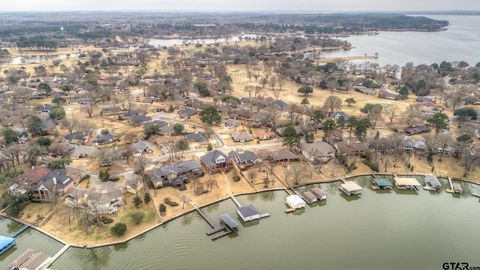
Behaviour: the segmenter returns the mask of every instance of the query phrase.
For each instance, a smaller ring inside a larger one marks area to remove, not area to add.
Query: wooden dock
[[[455,193],[453,185],[453,183],[450,177],[448,179],[450,188],[445,190],[447,191],[445,192],[451,193]]]
[[[221,225],[217,227],[206,233],[208,237],[209,236],[213,236],[211,238],[212,241],[214,241],[230,234],[234,232],[227,227],[223,225]]]
[[[10,236],[13,238],[15,238],[27,229],[30,227],[27,225],[23,225],[22,227],[18,229],[15,233]]]
[[[238,207],[242,207],[242,206],[234,196],[233,194],[231,195],[230,196],[230,197],[232,200],[237,206]]]
[[[51,266],[54,262],[70,248],[70,245],[68,244],[66,245],[55,254],[50,260],[47,265],[47,267]]]
[[[200,215],[209,225],[210,227],[215,228],[215,226],[212,221],[211,222],[208,218],[197,206],[193,205],[194,208]]]

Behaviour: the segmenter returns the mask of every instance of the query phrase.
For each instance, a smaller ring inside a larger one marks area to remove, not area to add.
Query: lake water
[[[185,45],[194,45],[196,44],[207,45],[219,43],[234,42],[239,41],[241,38],[246,39],[254,39],[260,36],[253,34],[243,34],[239,36],[224,37],[216,39],[211,38],[201,39],[150,39],[148,44],[157,47],[167,47]]]
[[[387,64],[396,64],[403,66],[408,62],[412,62],[416,64],[427,64],[438,63],[442,61],[466,61],[473,65],[480,62],[480,55],[479,51],[480,45],[480,16],[427,16],[434,19],[447,20],[451,23],[447,31],[437,32],[381,32],[376,36],[371,36],[365,35],[346,38],[355,48],[349,51],[339,51],[327,52],[322,55],[330,57],[341,56],[357,56],[366,54],[370,55],[379,54],[378,60],[368,60],[371,62],[376,62],[383,66]]]
[[[7,61],[0,61],[0,65],[2,64],[6,64],[17,65],[26,64],[39,63],[45,61],[49,61],[62,60],[72,58],[77,58],[78,54],[64,54],[60,55],[39,55],[23,56],[15,57]]]
[[[455,196],[444,191],[432,192],[421,190],[417,192],[377,192],[370,189],[371,177],[362,177],[355,180],[365,188],[359,199],[348,198],[340,194],[337,183],[319,185],[329,196],[326,205],[308,206],[305,210],[290,214],[284,214],[286,192],[280,191],[237,197],[241,204],[253,204],[262,212],[269,212],[271,216],[254,224],[242,225],[237,235],[225,237],[212,242],[204,233],[211,228],[195,213],[186,215],[125,244],[97,249],[83,249],[71,248],[50,268],[75,270],[88,269],[146,269],[207,269],[211,270],[238,269],[273,269],[277,270],[306,269],[383,269],[442,269],[442,263],[453,261],[465,261],[474,266],[480,266],[478,252],[480,216],[478,199],[469,195],[470,184],[463,184],[465,195]],[[221,214],[228,213],[235,217],[235,205],[229,200],[203,209],[207,215],[216,222]]]

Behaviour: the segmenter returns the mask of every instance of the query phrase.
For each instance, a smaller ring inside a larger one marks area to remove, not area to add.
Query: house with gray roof
[[[242,220],[243,222],[247,222],[256,220],[261,218],[261,215],[259,211],[252,205],[247,205],[249,206],[242,206],[238,208],[237,213]]]
[[[53,200],[57,195],[62,196],[67,193],[70,189],[74,187],[75,183],[73,179],[66,173],[65,169],[59,169],[52,171],[44,177],[42,181],[35,186],[32,190],[32,200],[43,202],[49,202]]]
[[[242,170],[246,169],[252,166],[259,160],[257,154],[251,151],[242,151],[244,152],[237,151],[233,150],[235,151],[231,151],[228,155],[235,163]]]
[[[179,110],[178,114],[180,118],[185,118],[187,119],[197,114],[199,112],[196,110],[191,108],[185,107],[184,107],[180,110]]]
[[[200,160],[205,169],[210,173],[220,172],[229,170],[233,165],[233,160],[223,153],[222,151],[218,150],[214,150],[200,157]]]
[[[231,136],[233,141],[236,142],[249,142],[254,140],[253,136],[246,131],[241,131],[235,130],[231,132]]]
[[[190,142],[204,143],[208,143],[209,140],[208,139],[204,133],[196,132],[192,133],[189,133],[185,135],[185,139]]]
[[[123,205],[124,203],[123,191],[121,189],[112,187],[106,187],[100,190],[85,190],[77,188],[72,188],[65,197],[65,201],[66,205],[73,208],[74,207],[86,208],[89,213],[94,214],[115,214],[117,211],[119,206]]]
[[[131,152],[132,152],[134,156],[139,156],[146,153],[149,154],[154,152],[153,147],[148,142],[140,140],[140,141],[133,143],[130,146]]]
[[[148,172],[148,178],[156,189],[165,186],[173,186],[180,189],[184,188],[185,184],[189,182],[193,177],[197,177],[203,175],[203,171],[199,160],[186,160],[171,164],[164,164],[159,167],[155,168]]]
[[[300,151],[310,163],[311,162],[325,163],[335,156],[336,151],[334,147],[328,143],[326,142],[320,141],[318,142],[308,143],[304,142],[300,144],[299,149]]]

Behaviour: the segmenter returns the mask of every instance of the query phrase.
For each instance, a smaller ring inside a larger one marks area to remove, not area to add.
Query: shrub
[[[101,222],[104,224],[109,224],[113,223],[113,219],[106,217],[101,217]]]
[[[138,211],[131,213],[130,216],[131,221],[135,224],[139,224],[143,221],[144,215],[144,213],[140,211]]]
[[[167,208],[165,204],[161,203],[163,204],[160,204],[159,209],[160,213],[165,213]]]
[[[139,208],[140,204],[142,203],[142,199],[137,195],[133,198],[133,202],[135,206],[135,207]]]
[[[119,222],[112,226],[111,229],[110,228],[112,234],[116,236],[123,236],[125,233],[127,229],[127,228],[126,224],[122,223]]]
[[[240,181],[240,179],[241,179],[239,175],[235,175],[234,177],[233,175],[233,180],[236,182]]]
[[[149,192],[145,193],[144,197],[144,201],[145,203],[149,203],[151,200],[150,194],[148,193]]]

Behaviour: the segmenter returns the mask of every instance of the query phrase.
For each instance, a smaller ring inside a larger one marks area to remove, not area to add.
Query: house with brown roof
[[[335,147],[340,155],[349,156],[362,156],[366,154],[368,150],[367,146],[364,143],[359,141],[355,139],[349,139],[335,144]]]
[[[233,165],[233,160],[222,152],[218,150],[214,150],[199,158],[201,159],[200,160],[205,169],[210,173],[225,171],[229,170]]]
[[[262,149],[257,152],[260,158],[263,159],[268,159],[274,162],[282,162],[293,161],[298,160],[298,156],[286,149],[281,149],[273,151],[268,150],[264,149]]]
[[[24,194],[28,191],[32,189],[42,182],[43,179],[53,171],[45,166],[38,166],[30,169],[26,171],[16,179],[16,183],[9,187],[9,192],[16,193]]]
[[[236,130],[232,131],[230,135],[231,135],[233,141],[236,142],[248,142],[253,141],[253,136],[247,132],[245,131],[241,131]]]
[[[253,131],[253,136],[255,139],[262,140],[269,140],[275,137],[275,133],[269,130],[263,129],[258,129]]]

